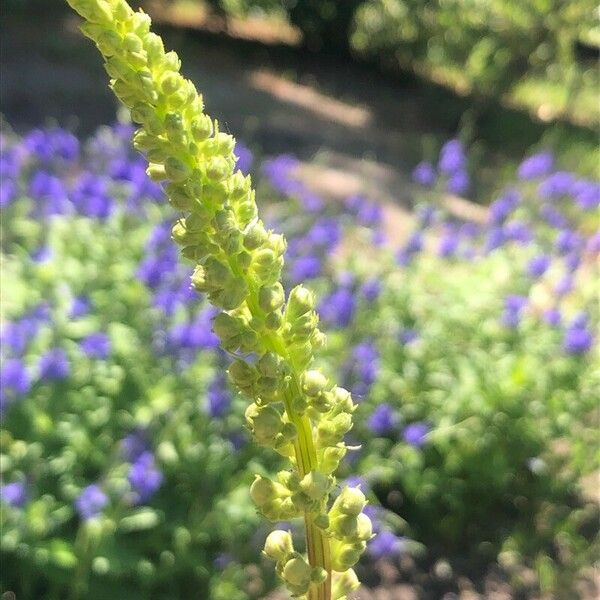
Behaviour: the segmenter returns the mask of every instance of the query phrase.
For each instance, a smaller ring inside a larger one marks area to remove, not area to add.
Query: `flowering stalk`
[[[361,511],[367,503],[360,489],[345,487],[329,508],[329,497],[335,485],[334,473],[347,450],[342,437],[351,429],[354,406],[349,392],[331,384],[320,371],[309,368],[325,337],[319,330],[313,293],[299,285],[286,297],[280,281],[286,243],[284,237],[266,229],[258,216],[250,178],[235,170],[234,138],[218,130],[218,123],[203,112],[203,101],[192,83],[181,76],[179,57],[173,52],[165,52],[161,38],[150,31],[150,18],[142,12],[134,12],[124,0],[67,0],[85,20],[81,31],[95,42],[104,57],[111,87],[140,126],[134,136],[134,146],[149,158],[148,176],[163,183],[171,205],[184,214],[173,226],[172,237],[181,247],[183,255],[196,263],[191,284],[221,310],[212,323],[224,349],[235,357],[228,374],[239,390],[254,401],[246,408],[246,421],[258,443],[272,448],[291,462],[291,469],[279,472],[275,481],[257,475],[250,492],[261,513],[272,522],[304,517],[307,557],[295,550],[290,532],[276,530],[267,537],[264,553],[276,562],[276,570],[292,595],[315,600],[342,599],[359,584],[353,569],[372,534],[370,519]]]

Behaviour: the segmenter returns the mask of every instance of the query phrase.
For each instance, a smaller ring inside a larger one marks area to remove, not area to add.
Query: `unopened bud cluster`
[[[331,384],[321,372],[310,368],[315,351],[325,342],[319,329],[313,293],[300,285],[292,290],[287,300],[280,282],[286,243],[284,237],[266,229],[258,214],[250,178],[235,170],[234,140],[203,112],[203,101],[192,83],[180,74],[180,60],[174,52],[165,52],[161,38],[150,31],[150,18],[142,12],[134,12],[124,0],[67,0],[86,21],[81,28],[102,52],[113,92],[131,111],[132,119],[140,125],[134,136],[134,146],[148,157],[148,176],[162,183],[172,206],[183,214],[171,231],[184,256],[196,264],[191,284],[221,310],[212,324],[224,349],[237,357],[229,369],[230,378],[240,391],[254,400],[245,413],[247,422],[258,443],[272,448],[291,460],[292,470],[279,473],[275,482],[258,476],[252,486],[251,494],[260,511],[273,522],[300,516],[306,517],[310,563],[294,550],[288,533],[275,532],[268,538],[265,553],[277,562],[277,570],[292,594],[318,598],[342,597],[358,584],[352,568],[372,534],[367,517],[361,513],[365,501],[361,491],[345,488],[328,512],[328,498],[335,484],[333,474],[347,450],[342,438],[351,429],[354,406],[349,392]]]

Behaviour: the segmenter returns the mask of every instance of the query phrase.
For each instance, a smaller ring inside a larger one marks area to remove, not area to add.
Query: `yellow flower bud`
[[[269,286],[262,286],[259,291],[259,305],[262,310],[269,313],[281,307],[285,301],[285,295],[282,284],[278,282]]]
[[[272,559],[277,561],[284,560],[287,556],[293,552],[293,548],[292,539],[290,533],[282,530],[275,530],[269,534],[265,542],[264,549],[265,555]]]
[[[315,397],[325,390],[328,384],[327,378],[318,370],[309,370],[304,373],[302,377],[302,391],[310,397]]]
[[[301,557],[295,557],[285,563],[282,575],[284,580],[296,588],[303,588],[307,591],[311,578],[311,566]]]
[[[320,500],[328,493],[331,487],[331,480],[329,477],[318,471],[310,471],[300,482],[300,489],[312,500]]]
[[[164,165],[155,163],[150,163],[146,171],[147,174],[151,180],[156,181],[161,181],[167,179],[167,175],[166,170]]]
[[[353,569],[349,569],[341,573],[337,573],[333,580],[332,593],[332,600],[342,600],[346,598],[348,594],[356,590],[361,585]]]
[[[165,162],[164,169],[169,179],[175,182],[181,182],[187,179],[191,173],[191,169],[185,164],[180,160],[174,157],[169,157]]]
[[[362,491],[356,487],[353,488],[346,486],[342,491],[336,500],[332,508],[332,511],[338,511],[343,514],[351,516],[358,516],[361,512],[366,504],[366,499]]]

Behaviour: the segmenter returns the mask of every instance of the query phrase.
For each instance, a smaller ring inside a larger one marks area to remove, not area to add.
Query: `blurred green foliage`
[[[134,212],[128,208],[133,188],[146,186],[144,177],[124,176],[120,162],[129,145],[112,130],[102,130],[85,149],[93,181],[107,184],[115,209],[106,219],[65,211],[42,219],[35,216],[67,191],[74,199],[82,164],[49,157],[65,187],[47,185],[39,199],[32,181],[50,167],[32,158],[39,136],[31,138],[2,164],[8,173],[17,162],[14,193],[3,199],[2,277],[3,281],[2,326],[15,322],[43,304],[50,313],[22,356],[30,373],[37,374],[39,358],[54,346],[65,350],[71,372],[58,381],[35,375],[28,393],[5,406],[0,436],[3,485],[21,482],[27,491],[24,502],[3,502],[1,516],[2,588],[25,598],[141,598],[240,600],[263,597],[275,584],[258,559],[264,532],[247,490],[254,474],[276,471],[275,458],[246,442],[241,422],[247,400],[235,396],[220,415],[210,413],[210,385],[225,372],[227,358],[213,347],[198,347],[186,354],[164,343],[175,330],[206,310],[200,297],[166,315],[157,304],[158,293],[140,282],[140,264],[149,257],[148,239],[162,232],[164,253],[173,254],[164,219],[173,215],[166,205],[146,197]],[[426,545],[432,557],[469,555],[474,566],[496,560],[518,580],[519,568],[536,568],[537,587],[565,600],[597,550],[598,505],[586,495],[585,478],[598,470],[597,404],[600,381],[597,338],[585,351],[564,351],[564,328],[546,324],[541,315],[555,304],[552,285],[561,273],[564,256],[554,256],[548,277],[533,281],[526,273],[530,258],[553,247],[556,232],[536,217],[539,202],[537,182],[518,182],[524,201],[515,209],[518,220],[535,223],[531,245],[511,243],[468,259],[432,252],[449,223],[441,218],[424,233],[426,249],[401,268],[392,247],[372,244],[378,208],[364,199],[359,217],[337,203],[316,203],[284,168],[294,161],[284,156],[257,190],[265,217],[288,235],[292,248],[287,273],[293,273],[298,255],[319,253],[323,268],[309,283],[323,301],[322,313],[329,340],[323,367],[352,387],[357,372],[370,360],[377,373],[363,394],[348,444],[356,444],[340,476],[361,475],[373,505],[379,501],[402,517],[397,530]],[[583,251],[574,286],[561,303],[563,323],[585,311],[585,325],[594,333],[598,327],[598,270],[592,251]],[[145,503],[131,502],[130,461],[124,453],[124,438],[141,429],[165,481]],[[596,212],[580,210],[570,197],[554,201],[569,219],[574,233],[588,238],[599,229]],[[110,501],[97,518],[83,519],[76,509],[77,497],[93,482],[100,485]],[[528,304],[516,326],[507,326],[500,317],[507,295],[526,296]],[[108,335],[111,349],[105,358],[90,357],[81,342],[98,330]],[[375,431],[370,418],[385,403],[398,419],[386,433]],[[331,316],[343,305],[339,290],[350,293],[353,308],[343,324]],[[407,425],[425,423],[428,431],[422,442],[406,442]],[[93,308],[74,318],[73,300],[85,294]],[[366,342],[373,348],[371,358],[356,365],[355,349]],[[375,279],[382,290],[368,300],[362,289]],[[169,258],[157,274],[170,278],[175,261]],[[139,159],[128,157],[125,166],[135,174]],[[209,320],[197,332],[209,334]]]

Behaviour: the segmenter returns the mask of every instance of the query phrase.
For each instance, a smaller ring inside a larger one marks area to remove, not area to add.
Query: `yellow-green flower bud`
[[[332,600],[344,600],[347,596],[349,594],[359,588],[360,583],[353,569],[349,569],[341,573],[337,573],[333,580],[332,593]]]
[[[270,313],[265,316],[265,325],[268,329],[272,330],[276,330],[280,328],[283,321],[283,317],[281,311],[275,311]]]
[[[373,536],[372,525],[371,519],[365,514],[361,512],[357,517],[357,530],[356,537],[358,540],[368,542]]]
[[[350,543],[332,544],[332,566],[335,571],[341,572],[345,571],[355,565],[366,548],[366,544],[363,541],[355,544]]]
[[[183,143],[185,136],[185,130],[183,121],[181,115],[177,113],[168,113],[165,115],[164,124],[166,133],[170,140],[177,143]]]
[[[337,512],[354,517],[358,516],[366,505],[366,499],[363,493],[359,488],[346,486],[342,491],[334,503],[331,512]]]
[[[297,286],[291,290],[286,310],[286,318],[290,323],[310,312],[314,309],[315,303],[314,293],[302,286]]]
[[[285,294],[282,286],[280,282],[275,283],[275,284],[267,286],[262,286],[259,291],[259,305],[261,309],[267,313],[271,313],[281,307],[285,301]]]
[[[329,518],[327,514],[321,513],[314,518],[314,521],[315,525],[321,529],[325,530],[329,528],[330,524],[330,522]]]
[[[357,517],[343,514],[340,514],[331,518],[330,528],[337,539],[354,537],[357,535],[358,525]]]
[[[308,396],[312,398],[317,397],[320,393],[324,391],[328,384],[327,378],[318,370],[309,370],[304,373],[302,377],[302,390]]]
[[[235,360],[230,366],[228,370],[229,375],[233,383],[244,392],[247,393],[252,391],[256,382],[256,373],[255,369],[242,360]]]
[[[304,558],[298,556],[287,561],[283,569],[282,577],[292,588],[297,593],[304,593],[307,591],[311,581],[311,568]]]
[[[244,240],[244,246],[249,250],[254,250],[258,248],[264,244],[268,240],[268,235],[262,223],[259,221],[251,226],[249,230],[245,235]]]
[[[176,71],[176,72],[180,71],[181,66],[181,62],[177,54],[173,51],[168,51],[164,56],[162,60],[162,66],[164,71]]]
[[[191,283],[194,288],[201,291],[205,288],[206,282],[206,275],[204,267],[200,265],[197,265],[192,275],[191,279]]]
[[[123,44],[126,50],[130,52],[139,52],[143,51],[143,47],[142,42],[138,35],[131,33],[127,33],[123,39]]]
[[[192,134],[194,138],[197,142],[202,142],[209,138],[212,134],[213,130],[213,123],[211,119],[207,115],[201,114],[196,117],[191,121],[190,128]]]
[[[275,254],[270,248],[265,248],[256,251],[253,257],[251,268],[258,278],[262,281],[268,283],[275,282],[279,277],[283,263],[283,259]]]
[[[208,177],[212,180],[217,181],[221,181],[227,177],[230,172],[230,166],[226,159],[220,156],[217,156],[210,159],[207,165],[206,169],[206,173]]]
[[[311,582],[318,585],[326,581],[328,577],[328,573],[324,568],[320,567],[314,567],[311,572]]]
[[[276,561],[282,561],[286,559],[288,555],[293,552],[293,545],[290,533],[282,530],[275,530],[269,534],[265,541],[264,550],[265,555]]]
[[[241,171],[236,171],[230,179],[229,182],[231,199],[235,203],[241,202],[249,197],[252,193],[251,184],[251,180],[249,176],[244,176]]]
[[[319,500],[325,497],[331,488],[332,482],[332,478],[329,477],[318,471],[312,471],[307,474],[304,477],[300,482],[300,489],[312,500]]]
[[[235,141],[231,135],[221,132],[216,132],[214,138],[215,144],[217,152],[222,155],[232,155],[235,145]]]
[[[321,421],[318,426],[319,442],[322,447],[336,445],[352,427],[352,419],[350,414],[346,413],[342,413],[332,418]]]
[[[270,479],[257,475],[251,487],[250,492],[252,499],[259,508],[274,500],[289,496],[289,492],[282,485],[272,481]]]
[[[176,92],[183,83],[184,80],[181,74],[175,71],[166,71],[162,76],[160,80],[160,84],[161,90],[167,96],[172,94]]]
[[[283,363],[282,359],[274,353],[268,352],[261,357],[257,363],[257,368],[261,375],[271,378],[277,378],[281,376]]]
[[[151,32],[145,36],[144,41],[144,46],[146,50],[150,64],[158,63],[162,61],[164,54],[164,47],[161,37]]]
[[[340,462],[346,453],[345,445],[341,444],[339,445],[325,448],[322,459],[320,462],[320,468],[327,473],[333,473],[338,467]]]
[[[175,182],[181,182],[185,180],[189,177],[191,173],[191,169],[184,163],[180,160],[174,157],[170,157],[165,160],[164,169],[169,179]]]
[[[258,442],[263,445],[270,445],[276,436],[281,430],[283,425],[280,414],[275,408],[270,405],[260,407],[253,403],[246,409],[245,414],[247,422]]]
[[[150,163],[150,164],[146,170],[146,172],[150,179],[154,181],[159,182],[168,178],[166,171],[165,166],[161,164]]]

